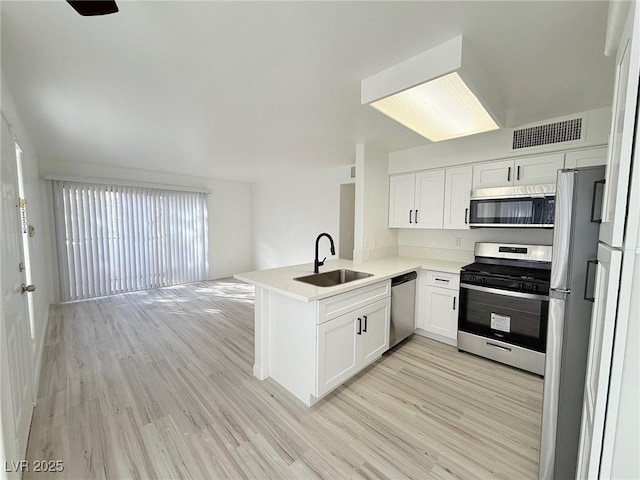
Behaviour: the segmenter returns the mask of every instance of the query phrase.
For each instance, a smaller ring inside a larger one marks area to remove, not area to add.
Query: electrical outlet
[[[454,245],[459,248],[461,245],[461,238],[459,237],[454,237]]]

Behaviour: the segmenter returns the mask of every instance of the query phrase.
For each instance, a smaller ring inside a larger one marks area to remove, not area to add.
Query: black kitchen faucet
[[[334,242],[331,236],[327,233],[322,233],[316,238],[315,247],[314,272],[315,273],[319,273],[319,267],[323,265],[326,259],[326,257],[321,261],[319,261],[318,250],[319,243],[320,239],[324,236],[328,238],[330,242],[330,246],[331,254],[335,256],[335,251]]]

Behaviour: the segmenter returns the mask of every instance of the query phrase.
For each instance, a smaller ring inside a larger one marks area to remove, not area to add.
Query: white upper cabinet
[[[441,169],[401,175],[390,176],[389,211],[389,228],[442,228],[443,218],[444,188],[445,171]]]
[[[500,187],[513,184],[513,174],[514,160],[507,160],[505,161],[489,162],[473,165],[473,189],[483,188]]]
[[[446,169],[444,195],[444,212],[443,229],[469,229],[468,219],[470,195],[472,184],[473,167],[469,165],[455,168]]]
[[[621,37],[617,55],[615,85],[612,109],[612,119],[609,146],[607,156],[607,167],[603,207],[603,216],[599,236],[599,240],[613,247],[622,247],[624,240],[624,229],[627,206],[627,196],[629,188],[631,161],[634,139],[634,126],[636,119],[636,109],[640,64],[640,28],[633,28],[634,16],[639,16],[634,10],[637,6],[631,8],[626,25]]]
[[[443,225],[443,211],[445,184],[445,170],[435,170],[431,171],[420,172],[416,174],[415,207],[413,228],[423,228],[440,229]]]
[[[546,184],[555,184],[558,170],[564,168],[564,154],[554,154],[548,155],[516,159],[514,163],[514,171],[515,175],[513,185],[519,185]]]
[[[555,183],[558,170],[564,168],[564,154],[560,153],[507,160],[495,162],[480,163],[473,166],[473,189],[483,188]]]
[[[606,163],[607,147],[600,147],[598,148],[592,148],[584,150],[569,152],[565,155],[565,163],[564,168],[569,169],[605,165]]]
[[[414,208],[415,186],[415,174],[411,173],[412,174],[396,175],[390,177],[389,212],[389,228],[410,228],[413,222],[412,217]]]

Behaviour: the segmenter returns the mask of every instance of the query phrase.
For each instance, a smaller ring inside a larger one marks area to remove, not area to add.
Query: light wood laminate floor
[[[459,351],[453,348],[415,335],[311,408],[307,408],[271,380],[260,381],[252,376],[254,287],[229,279],[128,294],[52,307],[38,395],[28,449],[28,460],[63,460],[63,473],[25,474],[25,478],[97,479],[102,478],[339,478],[463,478],[536,478],[541,414],[542,379]]]

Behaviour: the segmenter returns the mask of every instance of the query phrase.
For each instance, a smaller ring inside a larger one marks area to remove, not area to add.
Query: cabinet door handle
[[[361,335],[362,333],[362,321],[360,317],[358,317],[358,328],[357,335]]]
[[[410,224],[413,223],[412,220],[412,214],[413,210],[411,209],[409,212],[409,222]]]
[[[518,180],[519,182],[520,178],[520,166],[518,166],[517,169],[517,175],[516,180]]]
[[[365,333],[367,332],[367,316],[365,315],[363,315],[364,323],[364,327],[362,331]]]
[[[508,167],[508,176],[507,181],[510,182],[511,180],[511,167]]]
[[[437,276],[434,280],[437,282],[443,282],[448,284],[449,282],[449,280],[447,279],[437,278]]]
[[[453,297],[453,310],[456,310],[456,297]]]
[[[602,185],[603,190],[606,180],[604,179],[594,182],[593,191],[592,201],[591,216],[591,223],[602,223],[602,195],[600,198],[600,219],[595,219],[594,217],[596,204],[598,185]]]
[[[469,208],[465,208],[465,224],[468,224],[468,216]]]
[[[414,219],[414,223],[417,224],[418,222],[418,209],[416,209],[415,212]]]

